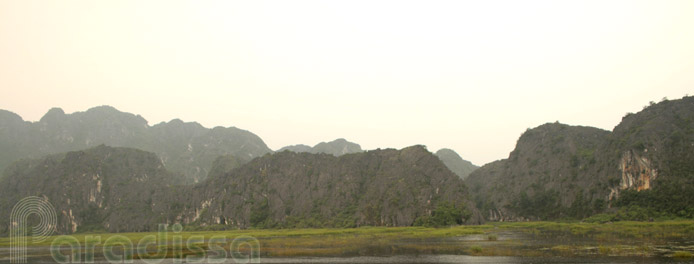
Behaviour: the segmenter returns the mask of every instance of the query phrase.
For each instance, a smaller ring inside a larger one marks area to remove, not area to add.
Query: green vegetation
[[[587,218],[586,218],[582,221],[589,223],[606,223],[610,222],[615,221],[615,214],[602,213],[600,214],[596,214]]]
[[[223,235],[229,237],[248,235],[259,238],[267,256],[332,256],[410,254],[465,254],[497,256],[610,255],[692,257],[694,221],[694,207],[694,98],[653,104],[640,113],[629,115],[611,132],[593,128],[547,124],[523,133],[509,159],[485,165],[463,182],[444,166],[445,158],[433,156],[423,145],[398,150],[378,150],[340,156],[282,152],[248,161],[245,157],[257,157],[269,150],[251,134],[230,129],[208,129],[176,121],[150,127],[140,117],[116,118],[123,113],[104,108],[69,117],[57,110],[38,123],[72,120],[102,126],[105,121],[127,124],[125,131],[103,134],[127,146],[148,146],[145,141],[161,137],[155,147],[143,148],[163,154],[163,158],[140,150],[101,146],[85,150],[14,163],[8,167],[0,185],[0,216],[6,215],[17,200],[28,194],[42,194],[55,203],[57,212],[68,212],[79,225],[77,237],[84,237],[84,232],[125,231],[152,231],[156,223],[195,219],[180,235],[184,237]],[[193,187],[173,186],[183,174],[188,180],[202,179],[211,161],[223,154],[232,153],[236,143],[222,144],[215,152],[204,148],[211,142],[222,142],[238,137],[250,137],[238,142],[259,142],[257,148],[241,152],[243,160],[230,155],[217,158],[207,180]],[[48,139],[62,134],[77,136],[75,142],[100,139],[82,136],[100,133],[82,127],[55,132],[39,133],[18,123],[13,133],[19,135],[37,133]],[[458,226],[467,220],[479,222],[484,214],[504,221],[534,219],[569,221],[574,222],[527,222],[495,223],[478,226]],[[16,142],[32,147],[23,152],[11,143],[7,146],[22,156],[41,155],[42,151],[29,139]],[[630,190],[621,190],[616,200],[606,200],[622,182],[622,172],[634,176]],[[39,141],[47,151],[78,148],[72,145],[58,146]],[[124,233],[120,234],[137,241],[149,233]],[[71,226],[62,219],[58,231],[69,232]],[[468,197],[474,198],[480,213],[469,205]],[[667,244],[673,241],[687,245],[674,249]],[[7,225],[0,225],[0,234],[7,234]],[[521,247],[523,240],[534,242],[531,246]],[[0,239],[0,246],[8,246],[8,239]],[[519,240],[509,239],[508,233],[520,236]],[[128,135],[137,135],[130,141],[122,138]],[[414,226],[392,228],[368,226]],[[171,174],[163,165],[178,171]],[[172,257],[198,253],[186,252]],[[356,144],[353,152],[362,152]]]
[[[255,202],[251,209],[250,221],[252,226],[258,228],[263,228],[269,225],[268,218],[270,213],[269,209],[268,200],[266,199],[261,200],[263,201]]]
[[[694,254],[690,253],[692,252],[682,251],[676,251],[673,255],[674,258],[686,258],[688,259],[694,257]]]
[[[470,247],[470,249],[471,253],[476,254],[477,254],[481,253],[483,249],[482,248],[482,247],[478,245],[474,245]]]
[[[28,194],[45,194],[46,200],[53,201],[57,212],[70,210],[79,231],[143,232],[156,230],[157,223],[171,223],[183,216],[191,220],[190,224],[204,230],[223,230],[243,228],[309,228],[375,226],[411,226],[419,216],[418,225],[429,227],[459,225],[470,218],[475,209],[462,207],[468,203],[465,184],[444,166],[440,160],[421,145],[398,150],[384,150],[350,154],[339,157],[323,154],[293,153],[287,151],[258,158],[239,167],[239,163],[234,157],[224,156],[218,159],[212,171],[218,174],[195,186],[174,186],[170,179],[175,176],[162,166],[161,160],[154,154],[135,149],[102,146],[68,153],[62,156],[38,159],[16,164],[0,182],[0,218],[9,219],[12,205]],[[73,231],[68,223],[56,226],[59,232],[68,233]],[[0,235],[8,233],[8,225],[0,225]],[[482,221],[478,218],[470,221]]]
[[[608,213],[588,220],[603,222],[632,220],[643,221],[685,218],[694,220],[694,136],[694,97],[685,97],[680,100],[664,100],[659,103],[652,103],[641,112],[627,115],[611,132],[587,127],[547,124],[526,131],[519,139],[508,159],[488,164],[472,173],[466,182],[471,188],[472,196],[482,213],[491,218],[502,217],[506,220],[564,220],[568,219],[579,220],[600,213]],[[622,183],[622,173],[631,175],[632,179]],[[609,201],[607,197],[618,197],[618,199]],[[628,183],[628,190],[621,190]]]
[[[557,219],[560,215],[560,209],[561,209],[559,192],[555,190],[547,190],[535,184],[533,194],[529,195],[525,191],[521,191],[517,199],[512,202],[510,208],[526,218],[533,217],[538,217],[542,219]]]
[[[439,227],[457,225],[463,224],[464,221],[468,219],[471,215],[470,211],[463,207],[463,208],[456,207],[456,206],[447,202],[439,203],[431,216],[421,216],[416,219],[413,226]]]
[[[261,255],[265,257],[332,256],[419,254],[447,254],[493,256],[642,256],[658,256],[680,258],[692,258],[692,252],[678,247],[668,247],[672,241],[692,241],[694,237],[694,221],[688,220],[679,221],[647,222],[615,222],[610,224],[588,223],[533,222],[496,223],[476,226],[459,226],[440,228],[416,227],[371,227],[332,229],[265,229],[214,231],[185,231],[178,233],[169,233],[169,242],[177,235],[184,241],[191,237],[200,236],[208,239],[214,236],[223,236],[229,239],[241,236],[250,236],[258,239],[261,246]],[[151,233],[133,233],[77,234],[73,236],[79,241],[84,241],[86,236],[101,236],[103,241],[114,235],[124,236],[134,242],[138,242],[146,236],[155,234]],[[201,254],[193,250],[171,251],[165,257],[176,257]],[[0,238],[0,247],[8,247],[10,243],[8,238]],[[52,238],[47,240],[30,246],[49,246]],[[170,249],[181,245],[169,244]],[[200,244],[198,248],[206,249],[205,244]]]
[[[630,217],[626,220],[643,220],[663,218],[694,218],[694,187],[694,174],[687,177],[677,178],[659,182],[653,189],[641,191],[629,190],[622,192],[615,205],[624,208]]]
[[[648,222],[627,221],[615,222],[609,224],[581,222],[525,222],[501,223],[496,226],[537,234],[542,234],[551,236],[562,235],[577,235],[584,238],[592,238],[605,241],[625,241],[634,240],[634,242],[664,242],[675,239],[690,238],[694,238],[694,221],[690,220],[676,220],[672,221]]]

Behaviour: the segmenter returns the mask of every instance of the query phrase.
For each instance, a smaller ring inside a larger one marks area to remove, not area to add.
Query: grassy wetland
[[[165,243],[158,246],[166,248],[165,253],[140,255],[133,249],[134,258],[174,258],[207,255],[214,243],[228,252],[234,251],[229,241],[238,237],[251,237],[258,240],[259,256],[266,259],[279,258],[325,257],[449,255],[485,256],[590,258],[612,258],[629,257],[649,259],[669,259],[675,261],[694,261],[694,220],[680,220],[682,221],[593,223],[529,222],[490,223],[476,226],[457,226],[437,228],[417,227],[368,227],[337,229],[262,229],[215,231],[193,231],[169,232]],[[70,235],[78,241],[82,241],[99,236],[102,242],[114,236],[125,237],[135,245],[143,239],[156,233],[85,233]],[[58,236],[36,243],[29,242],[30,248],[47,248]],[[45,250],[30,251],[33,257],[50,256]],[[10,238],[0,238],[0,247],[10,247]],[[235,250],[242,252],[252,251],[249,245],[242,245]],[[227,242],[217,239],[223,236]],[[216,242],[210,243],[212,238],[217,238]]]

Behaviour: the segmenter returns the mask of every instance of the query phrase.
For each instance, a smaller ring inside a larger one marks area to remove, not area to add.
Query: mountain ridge
[[[24,121],[20,116],[5,110],[0,117],[3,121],[0,125],[0,145],[9,151],[0,155],[0,171],[13,161],[23,158],[39,157],[49,154],[84,149],[102,144],[120,147],[132,147],[157,153],[167,167],[184,175],[180,184],[188,184],[204,180],[212,163],[219,155],[236,155],[244,163],[253,158],[272,152],[260,137],[248,131],[232,127],[222,127],[206,128],[195,122],[184,122],[179,119],[174,119],[169,122],[163,122],[150,126],[142,116],[120,111],[110,106],[96,106],[85,111],[66,114],[61,108],[52,108],[37,122]]]
[[[329,142],[321,142],[312,147],[302,144],[286,146],[276,151],[279,152],[287,151],[298,152],[304,152],[317,154],[322,153],[330,154],[335,156],[339,156],[347,154],[363,152],[363,151],[360,145],[356,143],[350,142],[343,138],[339,138]]]
[[[58,217],[58,232],[63,233],[90,231],[128,232],[156,230],[157,224],[180,223],[193,226],[218,226],[225,229],[260,227],[352,227],[364,225],[383,226],[397,226],[480,223],[482,218],[468,197],[466,185],[436,157],[422,146],[414,146],[399,150],[389,149],[341,155],[283,152],[265,155],[242,165],[231,156],[222,156],[215,161],[211,176],[199,184],[183,186],[175,185],[171,174],[155,154],[136,149],[100,145],[89,149],[56,154],[37,159],[26,159],[16,162],[5,170],[5,176],[0,181],[0,217],[7,217],[14,203],[30,194],[43,197],[56,206]],[[454,218],[443,218],[432,213],[437,210],[446,210]],[[0,225],[0,233],[6,233],[8,225]]]
[[[468,161],[461,158],[455,151],[451,149],[445,148],[438,150],[435,154],[448,168],[462,179],[464,180],[474,171],[480,167],[475,165]]]
[[[599,212],[614,211],[610,208],[628,205],[642,207],[652,217],[678,215],[682,217],[694,217],[694,207],[690,206],[687,199],[664,200],[668,195],[686,196],[684,189],[691,189],[694,182],[694,126],[694,96],[675,100],[665,100],[659,103],[652,102],[640,112],[627,114],[617,126],[611,131],[587,127],[548,123],[526,131],[520,138],[508,158],[488,164],[473,172],[467,180],[477,206],[488,220],[508,221],[513,220],[549,220],[567,217],[580,219]],[[647,220],[646,216],[639,217]]]

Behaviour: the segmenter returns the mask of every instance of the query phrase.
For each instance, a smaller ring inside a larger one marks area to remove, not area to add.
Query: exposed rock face
[[[625,151],[620,160],[619,167],[621,172],[621,180],[618,186],[611,187],[611,191],[607,199],[611,200],[618,197],[620,191],[628,189],[634,189],[638,191],[647,190],[651,188],[652,183],[658,176],[658,172],[647,157],[641,156],[633,151]]]
[[[306,152],[307,153],[324,153],[339,156],[347,154],[364,152],[359,145],[348,141],[344,139],[337,139],[330,142],[322,142],[313,147],[301,144],[297,145],[287,146],[280,149],[276,152],[290,151],[298,153]],[[468,161],[464,160],[454,151],[450,149],[441,149],[434,154],[441,159],[448,168],[462,179],[467,178],[471,172],[475,170],[479,167]]]
[[[686,97],[680,100],[663,101],[657,104],[653,103],[641,112],[626,115],[618,126],[611,132],[585,127],[573,127],[557,124],[548,124],[529,130],[521,136],[514,150],[507,159],[488,164],[473,172],[466,182],[470,187],[477,205],[489,220],[553,219],[567,216],[580,218],[604,210],[625,190],[644,191],[675,180],[687,185],[694,176],[694,138],[694,97]]]
[[[600,165],[598,159],[599,147],[604,144],[609,132],[595,128],[563,125],[556,123],[550,123],[527,131],[521,136],[514,150],[507,159],[490,163],[471,173],[466,182],[470,187],[478,207],[486,214],[488,220],[499,221],[517,221],[559,217],[561,212],[555,210],[562,207],[570,207],[578,195],[591,199],[597,199],[607,194],[590,190],[597,189],[594,176]],[[539,207],[549,210],[536,211]]]
[[[222,223],[243,228],[257,225],[261,223],[265,226],[354,226],[365,225],[388,226],[410,226],[418,216],[429,215],[440,202],[446,201],[461,207],[468,208],[474,215],[468,222],[480,222],[479,215],[467,198],[467,191],[461,180],[447,169],[437,158],[420,145],[399,150],[380,150],[335,157],[331,155],[283,152],[265,156],[221,175],[211,176],[206,185],[196,186],[195,190],[201,198],[187,205],[188,209],[181,219],[185,223],[217,224]],[[263,218],[254,220],[254,214]]]
[[[200,184],[185,186],[171,186],[171,179],[177,178],[166,170],[158,157],[154,154],[134,149],[99,146],[90,149],[17,162],[9,167],[0,182],[0,217],[8,219],[13,205],[22,198],[32,195],[44,197],[55,206],[58,216],[58,232],[63,233],[93,230],[105,230],[115,232],[156,230],[157,224],[178,222],[193,225],[222,225],[232,228],[298,226],[306,227],[375,225],[380,226],[410,226],[418,217],[429,216],[443,201],[472,213],[467,223],[480,223],[481,216],[467,197],[467,190],[462,180],[447,169],[440,160],[420,145],[400,150],[379,150],[336,157],[331,155],[285,152],[263,156],[241,166],[233,156],[222,156],[215,161],[210,178]],[[7,233],[8,225],[1,224],[0,233]]]
[[[296,145],[284,147],[277,151],[280,152],[285,151],[285,150],[299,153],[304,152],[317,154],[322,153],[330,154],[335,156],[339,156],[347,154],[363,152],[362,148],[358,144],[350,142],[344,139],[340,138],[330,142],[322,142],[312,147],[305,145]]]
[[[131,147],[153,152],[160,156],[162,161],[167,168],[185,175],[178,179],[180,184],[194,183],[205,179],[212,163],[219,155],[235,155],[242,163],[271,152],[271,151],[259,137],[247,131],[232,127],[228,128],[218,127],[209,130],[196,123],[185,123],[177,119],[170,122],[149,126],[146,120],[140,116],[122,112],[108,106],[99,106],[80,113],[66,114],[60,108],[53,108],[38,122],[26,122],[12,112],[0,111],[0,146],[3,150],[0,154],[0,172],[12,162],[24,158],[36,158],[44,155],[84,149],[104,144],[119,147]]]
[[[435,154],[448,168],[462,179],[466,179],[469,175],[471,173],[479,167],[475,165],[468,161],[464,160],[453,150],[444,148],[439,150]]]
[[[58,218],[57,232],[68,233],[95,229],[115,232],[124,231],[143,231],[156,230],[156,221],[166,222],[170,212],[165,201],[170,198],[168,188],[173,177],[163,166],[156,155],[140,150],[99,146],[87,150],[49,156],[41,159],[16,162],[7,169],[6,176],[0,182],[0,191],[3,195],[0,201],[0,218],[10,219],[9,215],[15,203],[25,197],[34,195],[44,197],[55,207]],[[4,223],[0,228],[0,233],[7,232],[7,227]]]

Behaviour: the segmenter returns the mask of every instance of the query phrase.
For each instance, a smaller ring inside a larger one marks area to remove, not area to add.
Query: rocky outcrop
[[[378,150],[338,157],[324,154],[281,152],[256,159],[247,164],[219,175],[212,175],[207,183],[195,187],[195,195],[200,198],[187,204],[184,213],[180,218],[182,222],[206,225],[221,224],[243,228],[254,226],[275,227],[287,226],[291,227],[350,226],[372,225],[377,226],[410,226],[419,217],[431,215],[433,210],[442,202],[448,202],[471,213],[467,221],[471,223],[480,223],[481,217],[467,197],[467,190],[463,182],[436,157],[420,145],[399,150]]]
[[[660,190],[656,196],[660,199],[670,192],[682,192],[687,189],[686,185],[693,181],[694,165],[694,97],[686,97],[679,100],[665,100],[659,103],[653,103],[637,114],[627,114],[612,132],[586,127],[576,127],[557,124],[548,124],[526,131],[520,138],[509,158],[488,164],[472,173],[466,181],[470,187],[477,205],[489,220],[502,221],[526,219],[545,220],[566,217],[581,218],[599,212],[612,205],[627,190],[639,192],[656,189],[660,186],[672,186],[665,190]],[[689,211],[685,202],[680,206],[668,207],[676,213]],[[679,203],[682,199],[676,201],[659,200],[658,203]],[[689,195],[681,193],[673,194],[675,198]]]
[[[520,138],[515,148],[508,158],[484,166],[471,173],[465,182],[470,186],[475,202],[491,221],[519,221],[527,219],[537,219],[561,217],[562,213],[559,208],[570,207],[579,194],[583,198],[595,200],[607,194],[591,190],[596,183],[595,173],[601,165],[599,158],[599,148],[605,144],[609,132],[595,128],[565,125],[557,123],[549,123],[525,132]]]
[[[619,185],[610,188],[610,193],[607,199],[611,200],[619,197],[620,191],[629,189],[633,189],[639,191],[650,189],[654,180],[658,177],[658,170],[652,165],[650,160],[646,157],[638,154],[632,150],[624,152],[619,162],[619,166],[621,173],[621,179]]]
[[[57,232],[64,233],[107,230],[111,232],[144,231],[156,230],[157,225],[163,223],[182,223],[195,226],[220,225],[226,228],[273,227],[348,227],[365,225],[380,226],[411,226],[419,217],[430,217],[441,204],[451,205],[461,212],[461,222],[480,223],[483,219],[468,198],[468,192],[462,180],[448,170],[438,158],[420,145],[399,150],[380,150],[336,157],[331,155],[287,152],[268,154],[241,166],[233,156],[222,156],[215,161],[210,178],[197,185],[175,186],[171,180],[176,177],[166,169],[155,154],[134,149],[99,146],[90,149],[59,154],[38,159],[16,162],[7,169],[5,177],[0,180],[0,218],[8,219],[13,205],[25,196],[42,196],[54,205],[58,219]],[[6,233],[9,226],[0,224],[0,233]]]
[[[170,222],[171,205],[177,196],[171,189],[171,179],[175,178],[163,166],[154,154],[134,149],[98,146],[90,149],[49,156],[34,160],[25,160],[12,164],[6,171],[6,175],[0,182],[0,217],[8,220],[13,205],[23,198],[29,196],[43,197],[55,207],[58,222],[57,229],[58,233],[70,233],[78,231],[103,230],[114,232],[156,230],[157,223]],[[0,224],[0,233],[7,231],[7,226]]]

